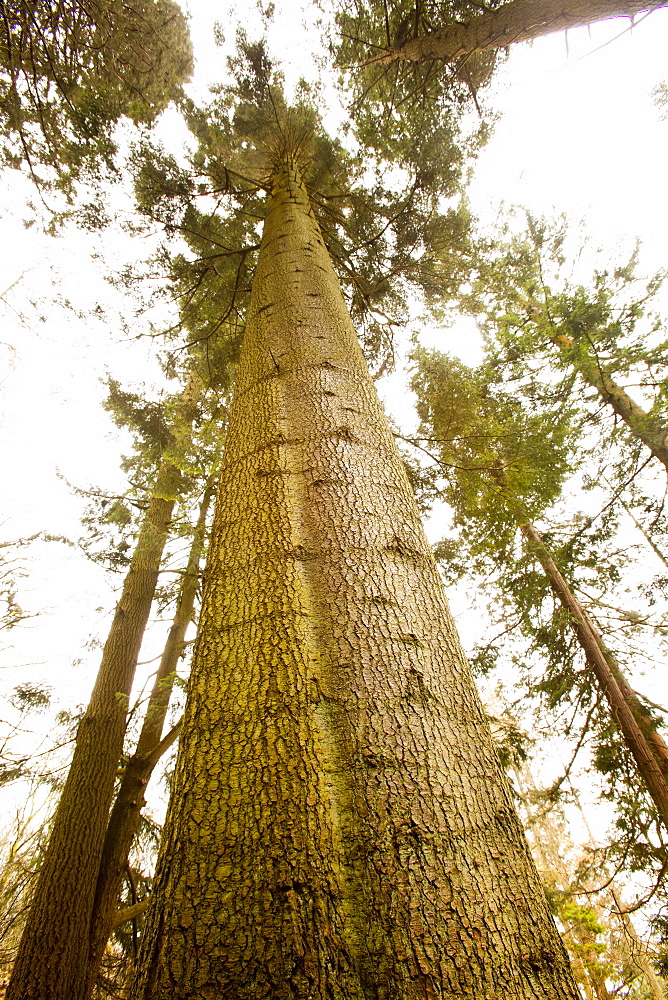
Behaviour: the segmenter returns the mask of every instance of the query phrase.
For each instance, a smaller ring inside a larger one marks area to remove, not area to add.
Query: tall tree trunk
[[[432,32],[407,40],[403,45],[369,61],[384,63],[400,60],[409,61],[436,59],[449,63],[464,60],[472,54],[505,47],[518,42],[529,41],[550,33],[580,27],[602,20],[618,17],[632,17],[642,12],[664,6],[664,2],[651,2],[640,0],[513,0],[462,23],[451,22]]]
[[[580,644],[623,736],[625,743],[635,759],[638,770],[664,824],[668,830],[668,748],[654,727],[644,708],[626,680],[619,666],[605,646],[600,634],[571,590],[546,548],[541,536],[532,524],[524,523],[520,530],[530,544],[532,552],[543,568],[558,599],[570,616]]]
[[[86,713],[79,724],[73,758],[53,821],[52,830],[7,992],[7,1000],[77,1000],[86,992],[89,928],[97,878],[117,770],[123,747],[128,704],[136,665],[157,582],[159,568],[181,477],[179,469],[167,460],[160,466],[105,646],[98,674]],[[200,392],[200,382],[192,379],[182,396],[183,410],[192,420],[192,407]]]
[[[209,483],[204,493],[173,620],[158,668],[135,752],[128,760],[109,819],[100,865],[91,924],[88,972],[90,994],[94,986],[107,941],[113,929],[117,926],[116,909],[128,857],[145,802],[145,790],[156,764],[178,736],[180,729],[179,723],[163,738],[163,729],[178,664],[188,627],[193,618],[199,579],[199,565],[204,546],[207,515],[213,492],[213,483]]]
[[[132,997],[155,1000],[213,997],[331,1000],[486,998],[490,1000],[576,1000],[578,994],[524,839],[454,627],[408,481],[370,377],[298,171],[289,161],[274,176],[227,436],[179,760]]]
[[[635,436],[647,446],[654,457],[662,463],[668,473],[668,429],[639,406],[601,367],[596,359],[574,353],[572,339],[562,334],[556,334],[550,339],[562,352],[584,381],[596,389],[603,401],[613,409]]]

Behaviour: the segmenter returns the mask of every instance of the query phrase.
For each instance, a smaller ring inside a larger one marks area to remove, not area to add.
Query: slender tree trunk
[[[666,995],[664,983],[655,973],[649,957],[647,945],[638,935],[634,925],[617,889],[614,879],[609,883],[609,889],[617,917],[628,940],[628,958],[631,964],[635,964],[644,976],[646,987],[653,1000],[666,1000]],[[568,778],[572,795],[580,814],[589,838],[590,846],[595,849],[599,846],[590,825],[580,797],[578,792]]]
[[[451,22],[432,32],[410,39],[399,47],[373,59],[374,62],[385,63],[399,60],[412,61],[435,59],[450,63],[464,59],[472,54],[505,47],[518,42],[529,41],[550,33],[580,27],[602,20],[618,17],[632,17],[642,12],[665,6],[665,3],[639,0],[513,0],[462,23]]]
[[[573,341],[568,337],[558,334],[551,338],[553,343],[562,351],[584,381],[595,388],[605,403],[610,406],[629,428],[633,434],[647,446],[652,454],[662,463],[668,473],[668,433],[666,427],[639,406],[600,366],[595,358],[589,358],[581,355],[575,356],[573,352]]]
[[[665,781],[668,781],[668,747],[660,734],[656,729],[656,725],[647,711],[644,704],[629,684],[615,657],[606,646],[600,633],[593,624],[587,615],[592,633],[610,667],[611,671],[624,698],[634,715],[663,775]]]
[[[605,983],[605,979],[601,972],[593,969],[589,967],[588,971],[597,999],[598,1000],[612,1000],[611,995],[608,990]]]
[[[649,958],[646,944],[638,935],[629,914],[626,910],[613,884],[611,888],[611,893],[620,923],[629,942],[628,951],[630,961],[641,971],[644,978],[646,987],[653,1000],[665,1000],[666,994],[663,984],[655,972]]]
[[[593,975],[581,956],[580,951],[585,943],[572,925],[568,925],[562,935],[568,951],[576,980],[584,990],[587,1000],[611,1000],[610,995],[600,977]]]
[[[573,939],[571,947],[568,950],[571,963],[576,981],[582,988],[585,994],[586,1000],[597,1000],[586,968],[577,950],[577,943],[572,932],[571,928],[567,928],[562,936],[568,949],[568,937]]]
[[[179,760],[132,997],[147,1000],[215,998],[293,1000],[405,1000],[459,998],[495,1000],[576,1000],[578,993],[532,862],[455,632],[410,486],[366,366],[299,173],[289,162],[274,177],[227,436]]]
[[[79,1000],[86,988],[90,920],[101,855],[119,760],[123,749],[128,703],[137,661],[156,586],[159,568],[180,481],[180,471],[168,460],[161,465],[115,613],[88,708],[78,728],[73,759],[53,821],[52,830],[7,992],[7,1000]],[[191,408],[199,389],[193,380],[182,394],[186,409]]]
[[[627,745],[635,760],[640,774],[664,824],[668,830],[668,749],[660,736],[655,731],[639,700],[628,684],[619,667],[604,646],[602,638],[566,582],[547,550],[541,536],[532,524],[526,523],[520,529],[531,546],[531,550],[542,566],[558,599],[570,616],[579,641]]]
[[[157,762],[178,737],[180,725],[175,726],[163,739],[162,733],[178,664],[188,627],[193,617],[199,578],[199,565],[204,546],[207,515],[213,492],[211,483],[205,490],[174,617],[158,668],[135,752],[128,760],[109,819],[100,864],[92,916],[90,938],[90,956],[88,965],[89,993],[93,989],[107,941],[113,929],[117,926],[116,909],[128,856],[145,802],[145,790]],[[125,920],[131,919],[133,914],[127,911]]]
[[[516,782],[526,814],[525,828],[531,831],[532,852],[542,879],[548,888],[557,890],[557,895],[570,887],[571,874],[566,865],[564,853],[568,845],[564,843],[563,832],[560,838],[550,813],[542,808],[537,815],[532,815],[529,805],[535,798],[537,787],[526,761],[523,766],[516,765],[514,769]],[[562,938],[567,949],[576,981],[583,991],[587,1000],[597,1000],[589,972],[582,958],[574,926],[565,919],[557,910],[559,921],[563,927]]]
[[[532,852],[537,860],[538,868],[548,885],[554,885],[557,890],[565,890],[565,894],[578,897],[578,893],[573,891],[571,880],[572,874],[564,860],[569,848],[569,841],[564,842],[563,831],[559,832],[549,811],[541,810],[538,815],[532,816],[528,803],[534,798],[537,788],[530,770],[525,764],[515,769],[516,782],[527,814],[528,826],[532,831]],[[655,1000],[667,1000],[662,982],[653,970],[647,945],[639,936],[617,890],[615,880],[609,882],[609,892],[613,905],[610,912],[616,917],[628,942],[625,951],[624,965],[634,965],[644,976],[647,996]],[[569,924],[562,936],[569,952],[576,980],[583,989],[588,1000],[595,1000],[590,974],[578,952],[575,927]],[[591,829],[578,792],[568,778],[569,785],[589,838],[589,846],[594,849],[599,846]],[[597,997],[603,987],[609,1000],[609,992],[599,972],[598,978]],[[569,939],[576,943],[570,947]]]

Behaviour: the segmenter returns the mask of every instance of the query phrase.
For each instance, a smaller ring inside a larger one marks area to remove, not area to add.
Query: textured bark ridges
[[[631,688],[614,658],[605,647],[602,637],[568,585],[545,546],[542,537],[532,524],[526,523],[521,526],[521,531],[531,546],[532,552],[542,566],[559,601],[569,614],[581,646],[603,692],[626,743],[636,762],[639,772],[664,824],[668,830],[668,753],[664,741],[654,728],[641,703]]]
[[[578,996],[518,823],[454,629],[407,478],[366,367],[307,197],[293,167],[278,171],[269,204],[229,426],[180,755],[133,995],[134,999],[293,998],[537,1000]]]
[[[472,54],[505,47],[519,42],[530,41],[547,34],[584,26],[603,20],[619,17],[633,17],[643,12],[665,6],[664,2],[651,2],[639,0],[561,0],[512,0],[463,23],[452,22],[437,30],[408,40],[401,46],[371,60],[380,63],[399,60],[410,61],[437,59],[449,63],[464,59]]]
[[[52,830],[7,992],[7,1000],[77,1000],[86,994],[89,929],[97,876],[117,770],[123,747],[128,705],[136,665],[157,582],[160,563],[181,478],[179,469],[167,460],[160,467],[105,646],[89,705],[78,727],[74,755],[52,824]],[[193,381],[183,395],[184,406],[191,410],[199,389]]]
[[[161,658],[147,706],[145,717],[134,754],[128,759],[109,818],[98,874],[90,933],[90,956],[88,964],[89,992],[93,989],[107,941],[117,922],[116,907],[124,876],[126,863],[145,803],[145,790],[156,764],[178,737],[181,728],[178,724],[163,738],[163,730],[179,659],[182,654],[186,632],[193,617],[199,581],[199,570],[206,532],[206,519],[214,488],[209,484],[202,500],[174,617]]]

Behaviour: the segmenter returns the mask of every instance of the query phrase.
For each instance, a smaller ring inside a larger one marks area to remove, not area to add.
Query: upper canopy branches
[[[82,169],[97,169],[103,164],[111,169],[116,147],[111,132],[122,115],[142,124],[150,121],[178,95],[182,83],[190,77],[193,65],[192,48],[184,15],[175,0],[58,0],[48,3],[7,0],[0,6],[0,156],[11,166],[26,164],[38,185],[53,184],[54,171],[60,187],[68,191]]]
[[[312,92],[303,85],[291,106],[284,97],[280,75],[274,74],[263,43],[251,43],[241,34],[237,56],[229,62],[235,84],[215,92],[214,100],[202,108],[189,101],[183,105],[186,121],[198,144],[185,167],[147,143],[137,151],[135,159],[139,205],[146,215],[186,241],[189,251],[170,261],[171,272],[199,318],[190,327],[205,330],[200,314],[215,300],[218,318],[223,314],[221,294],[211,295],[214,283],[242,319],[271,176],[287,161],[297,162],[307,187],[311,203],[370,356],[387,360],[391,353],[391,329],[406,317],[408,288],[416,289],[424,299],[437,303],[466,265],[466,252],[458,257],[452,249],[468,250],[469,216],[464,206],[453,204],[459,194],[465,153],[455,142],[456,122],[409,136],[405,142],[380,141],[369,151],[357,152],[324,131]]]
[[[440,99],[461,100],[461,83],[466,85],[475,99],[477,92],[491,77],[499,50],[517,42],[530,41],[546,34],[588,25],[598,21],[618,17],[631,17],[666,5],[658,0],[511,0],[507,2],[467,3],[456,0],[398,0],[391,4],[384,0],[358,0],[352,14],[348,4],[342,5],[337,17],[342,39],[337,55],[341,65],[356,65],[356,80],[353,84],[357,94],[372,94],[374,99],[400,106],[409,98],[413,101],[419,96]]]

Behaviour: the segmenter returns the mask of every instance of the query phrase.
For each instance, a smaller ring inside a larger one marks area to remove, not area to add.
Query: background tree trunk
[[[158,471],[155,487],[147,508],[104,650],[98,674],[86,713],[79,724],[73,758],[53,822],[53,827],[7,991],[7,1000],[76,1000],[86,994],[89,930],[96,883],[118,765],[123,750],[128,704],[136,665],[157,582],[159,568],[181,477],[178,467],[166,460]],[[183,395],[184,412],[190,411],[201,390],[199,380],[192,379]]]
[[[427,59],[438,59],[448,63],[463,60],[472,54],[505,47],[518,42],[529,41],[547,34],[588,25],[598,21],[622,16],[632,17],[642,12],[664,6],[666,3],[638,0],[512,0],[463,23],[451,22],[432,32],[410,39],[396,49],[372,61],[387,62],[398,60],[417,61]]]
[[[181,727],[174,727],[163,740],[162,732],[169,704],[179,658],[182,652],[187,629],[193,617],[199,578],[199,565],[204,546],[207,515],[213,492],[212,482],[205,490],[173,621],[155,678],[135,752],[128,760],[109,819],[99,870],[90,931],[89,994],[93,989],[108,938],[116,924],[116,909],[129,852],[138,826],[145,799],[146,786],[158,761],[177,738]]]
[[[603,645],[602,638],[566,582],[544,544],[542,537],[532,524],[526,523],[520,529],[531,546],[532,553],[542,566],[558,599],[570,616],[581,646],[610,707],[611,712],[636,763],[638,770],[664,824],[668,830],[668,785],[664,774],[668,772],[668,749],[659,734],[654,731],[654,738],[650,739],[650,732],[646,735],[634,712],[639,712],[642,720],[649,729],[653,729],[640,701],[630,687],[618,665],[613,670],[609,659],[610,655]]]
[[[579,996],[530,857],[451,618],[407,477],[363,358],[306,193],[291,163],[274,177],[229,425],[184,729],[171,801],[132,998],[146,1000],[216,997],[324,1000],[328,998],[575,1000]]]
[[[629,953],[631,962],[641,970],[648,993],[653,1000],[665,1000],[666,996],[665,990],[653,967],[652,963],[648,955],[647,945],[638,935],[629,914],[625,908],[613,884],[610,891],[616,908],[618,917],[629,943]]]

